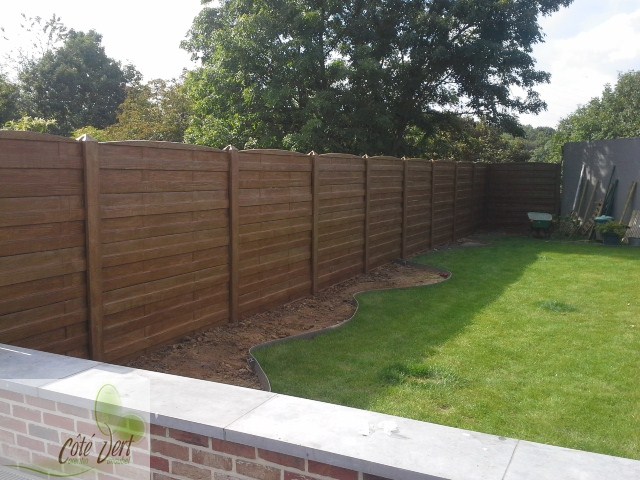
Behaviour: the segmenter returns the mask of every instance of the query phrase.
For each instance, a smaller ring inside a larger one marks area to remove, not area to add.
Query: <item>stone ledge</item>
[[[104,384],[117,380],[124,403],[131,409],[144,408],[136,403],[137,379],[144,379],[150,390],[150,419],[153,424],[241,444],[381,477],[397,479],[446,479],[525,480],[562,479],[598,480],[605,478],[636,480],[640,477],[640,461],[597,454],[506,438],[283,395],[67,357],[0,344],[0,387],[50,400],[63,398],[70,403],[84,406],[95,399],[95,392]]]

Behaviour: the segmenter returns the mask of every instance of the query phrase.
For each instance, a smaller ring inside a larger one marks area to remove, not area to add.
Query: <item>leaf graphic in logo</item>
[[[96,423],[101,433],[105,435],[114,434],[122,440],[129,440],[132,436],[135,443],[144,437],[145,429],[145,422],[138,416],[133,414],[123,415],[122,403],[120,395],[116,387],[110,384],[106,384],[99,391],[96,399],[94,411]]]

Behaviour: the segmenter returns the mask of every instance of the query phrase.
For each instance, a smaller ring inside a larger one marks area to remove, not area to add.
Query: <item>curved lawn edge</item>
[[[360,294],[374,292],[381,292],[395,290],[405,290],[413,288],[422,288],[440,284],[449,280],[454,275],[451,271],[429,266],[411,261],[401,260],[402,263],[421,270],[435,271],[442,274],[447,274],[440,281],[433,283],[418,284],[409,286],[401,287],[382,288],[361,290],[352,294],[352,297],[355,301],[355,309],[351,316],[344,320],[332,326],[319,329],[261,343],[250,348],[248,362],[251,369],[257,376],[262,389],[269,392],[272,391],[271,383],[266,373],[254,353],[260,350],[290,341],[306,339],[312,339],[318,336],[341,329],[352,321],[358,313],[360,304],[357,298]]]

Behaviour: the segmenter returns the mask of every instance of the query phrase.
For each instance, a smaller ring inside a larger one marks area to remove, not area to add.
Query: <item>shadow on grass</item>
[[[625,265],[637,265],[639,250],[521,238],[495,238],[485,247],[446,249],[421,256],[414,261],[453,272],[449,281],[430,286],[359,294],[360,307],[354,320],[343,328],[310,340],[295,340],[255,353],[277,392],[477,430],[613,454],[635,457],[638,446],[629,442],[621,446],[609,435],[614,421],[620,437],[625,439],[623,409],[633,408],[634,396],[627,396],[624,405],[613,405],[610,399],[632,390],[628,372],[633,371],[633,356],[614,351],[617,346],[632,352],[639,341],[626,326],[626,316],[637,315],[638,290],[632,275],[612,291],[603,287],[618,278]],[[592,321],[600,315],[599,306],[609,304],[614,298],[620,315],[605,322]],[[593,345],[599,349],[587,358],[580,354]],[[587,274],[576,283],[578,269]],[[595,261],[599,267],[588,268]],[[614,370],[610,364],[621,363]]]
[[[274,390],[283,393],[364,408],[369,408],[377,389],[397,382],[399,377],[414,379],[415,375],[402,375],[398,372],[411,372],[443,344],[459,334],[472,320],[475,313],[500,297],[502,291],[517,280],[530,263],[535,262],[543,246],[541,242],[524,243],[502,240],[485,247],[461,248],[429,254],[413,259],[417,262],[453,271],[452,277],[446,282],[428,286],[358,294],[359,310],[353,321],[343,328],[310,340],[296,340],[256,352],[258,359],[268,375]],[[508,261],[498,258],[506,246],[511,252]]]

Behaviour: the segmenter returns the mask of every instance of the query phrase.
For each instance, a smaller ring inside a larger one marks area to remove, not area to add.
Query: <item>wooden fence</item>
[[[505,164],[489,164],[486,202],[487,227],[492,228],[522,229],[528,227],[528,218],[526,214],[531,211],[556,214],[560,213],[561,193],[560,189],[561,181],[561,164],[533,163],[510,163]]]
[[[486,165],[379,157],[365,158],[343,154],[307,155],[283,151],[216,149],[187,145],[149,142],[98,143],[91,141],[79,142],[52,136],[1,132],[0,137],[0,342],[48,351],[109,361],[128,357],[200,329],[227,322],[297,299],[397,258],[451,242],[484,225],[485,186],[490,171]]]

